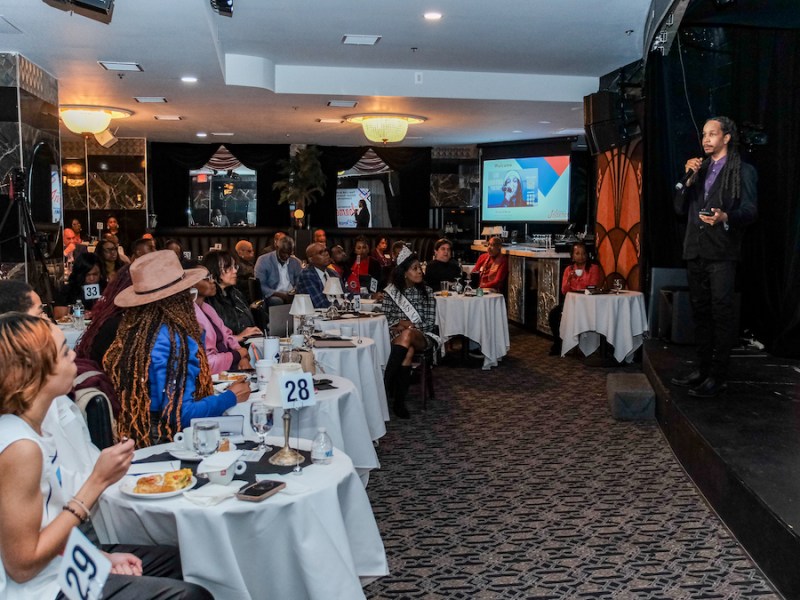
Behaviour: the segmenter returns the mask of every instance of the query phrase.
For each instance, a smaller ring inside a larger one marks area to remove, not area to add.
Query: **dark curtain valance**
[[[400,222],[392,225],[406,227],[427,227],[430,189],[431,159],[431,148],[389,148],[381,146],[347,147],[322,147],[320,160],[328,182],[322,202],[315,208],[320,212],[311,213],[317,218],[314,222],[321,226],[336,226],[336,185],[338,172],[352,168],[370,147],[391,169],[399,172],[399,188],[402,210],[400,214]]]
[[[699,26],[684,18],[679,35],[668,56],[652,55],[648,60],[645,91],[646,103],[643,228],[645,232],[642,258],[649,267],[681,267],[681,249],[684,225],[672,214],[671,200],[673,185],[681,175],[686,158],[702,154],[697,134],[708,117],[727,114],[755,144],[741,146],[743,159],[755,166],[758,172],[759,219],[745,234],[739,277],[742,300],[741,326],[749,329],[777,356],[800,357],[800,169],[800,100],[796,92],[800,83],[800,34],[797,30]],[[682,51],[683,66],[679,60],[678,51]]]
[[[202,168],[222,144],[154,143],[150,147],[148,167],[152,188],[153,212],[159,215],[159,222],[166,227],[186,226],[186,211],[190,190],[189,171]],[[278,177],[278,161],[289,157],[289,145],[245,144],[224,144],[227,149],[243,164],[257,173],[257,194],[259,201],[257,215],[258,225],[286,226],[289,222],[288,207],[277,205],[278,196],[272,189],[272,184]]]

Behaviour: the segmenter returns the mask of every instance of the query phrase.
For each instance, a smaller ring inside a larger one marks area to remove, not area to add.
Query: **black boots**
[[[409,418],[409,413],[405,406],[405,400],[409,386],[411,366],[405,367],[401,364],[405,359],[407,353],[407,349],[400,345],[393,344],[384,375],[384,382],[388,398],[394,398],[393,408],[396,415],[400,418]]]
[[[393,408],[395,415],[399,418],[407,420],[410,416],[409,412],[405,405],[405,402],[410,383],[411,371],[411,366],[401,366],[397,374],[396,387],[395,385]]]

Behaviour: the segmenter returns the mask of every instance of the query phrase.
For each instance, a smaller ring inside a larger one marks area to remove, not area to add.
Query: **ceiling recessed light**
[[[232,136],[235,134],[232,132],[212,132],[211,135],[214,136]]]
[[[139,103],[166,103],[167,101],[165,97],[134,97],[134,100]]]
[[[185,83],[196,83],[198,80],[198,78],[193,76],[183,76],[182,78],[181,76],[181,81]]]
[[[155,120],[168,121],[178,121],[183,120],[183,117],[178,115],[155,115],[154,118]]]
[[[327,102],[327,106],[331,107],[342,108],[353,108],[357,106],[358,102],[353,100],[332,100]]]
[[[327,118],[318,118],[315,122],[326,124],[340,124],[345,122],[345,120],[343,119]]]
[[[342,43],[346,45],[367,45],[369,46],[377,44],[380,40],[382,36],[378,35],[363,35],[345,34],[342,39]]]
[[[424,18],[427,20],[436,21],[434,20],[439,20],[442,18],[442,14],[438,12],[433,11],[424,13]]]
[[[197,132],[196,135],[198,137],[203,138],[207,137],[208,134],[204,132]]]
[[[98,61],[98,64],[107,70],[114,71],[143,71],[143,68],[140,64],[133,62],[105,61]]]
[[[524,132],[521,130],[512,130],[512,133],[515,134],[520,134]]]
[[[551,124],[551,121],[546,120],[543,120],[539,121],[539,124]]]

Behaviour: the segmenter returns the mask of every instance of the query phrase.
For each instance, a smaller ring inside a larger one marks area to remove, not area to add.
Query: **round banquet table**
[[[618,294],[588,294],[571,292],[566,295],[560,327],[560,334],[562,338],[562,356],[577,345],[586,357],[598,349],[603,335],[614,348],[614,358],[619,362],[630,362],[635,352],[642,344],[643,334],[648,331],[648,324],[642,292],[624,291]]]
[[[75,328],[71,325],[66,325],[58,324],[59,327],[65,335],[66,343],[69,348],[74,349],[85,330],[79,330]]]
[[[321,348],[315,347],[313,351],[316,361],[325,374],[338,375],[352,381],[359,392],[364,405],[364,409],[372,441],[381,438],[386,432],[385,422],[389,420],[388,404],[383,381],[382,369],[378,363],[375,343],[370,337],[353,338],[353,346],[340,348]],[[316,377],[322,376],[318,371]]]
[[[344,318],[329,320],[315,318],[315,328],[322,331],[339,331],[342,325],[353,327],[354,336],[362,336],[370,338],[375,341],[376,354],[378,363],[382,370],[385,369],[391,349],[390,347],[391,341],[386,315],[375,313],[375,316],[355,318]]]
[[[291,431],[291,440],[297,437],[311,439],[316,435],[318,427],[325,427],[335,447],[344,451],[350,458],[359,473],[381,467],[373,444],[364,409],[364,404],[357,389],[351,381],[335,375],[324,375],[336,389],[316,391],[316,405],[309,407],[305,407],[292,414]],[[252,392],[249,401],[238,404],[226,411],[226,415],[244,415],[244,435],[246,439],[257,441],[258,437],[250,426],[249,416],[252,403],[261,399],[263,391]],[[274,425],[270,434],[279,438],[283,437],[283,409],[275,408],[273,416]],[[324,376],[316,375],[317,379]]]
[[[359,577],[375,577],[389,574],[383,545],[366,492],[348,456],[335,449],[331,465],[306,465],[301,475],[271,475],[267,478],[286,482],[288,488],[260,502],[246,502],[229,498],[214,506],[198,506],[180,495],[164,499],[140,499],[121,494],[118,483],[108,488],[100,500],[100,513],[95,523],[99,535],[112,543],[179,545],[184,578],[207,588],[216,598],[228,600],[275,598],[299,600],[341,598],[353,599],[364,598]],[[136,451],[136,459],[163,452],[166,446],[157,446]],[[267,440],[273,445],[282,446],[282,439],[271,437]],[[300,440],[300,449],[309,450],[310,441]],[[247,463],[248,469],[241,478],[256,468],[257,463]]]
[[[499,361],[507,354],[510,344],[506,304],[504,296],[498,293],[489,293],[482,296],[470,296],[451,294],[445,297],[436,292],[436,321],[441,336],[445,340],[457,335],[462,335],[478,343],[484,356],[483,370],[487,370],[498,365]]]

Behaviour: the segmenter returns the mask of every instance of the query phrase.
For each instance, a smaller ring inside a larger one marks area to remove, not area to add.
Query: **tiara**
[[[403,246],[399,252],[397,258],[397,265],[401,264],[413,254],[411,250],[407,246]]]

